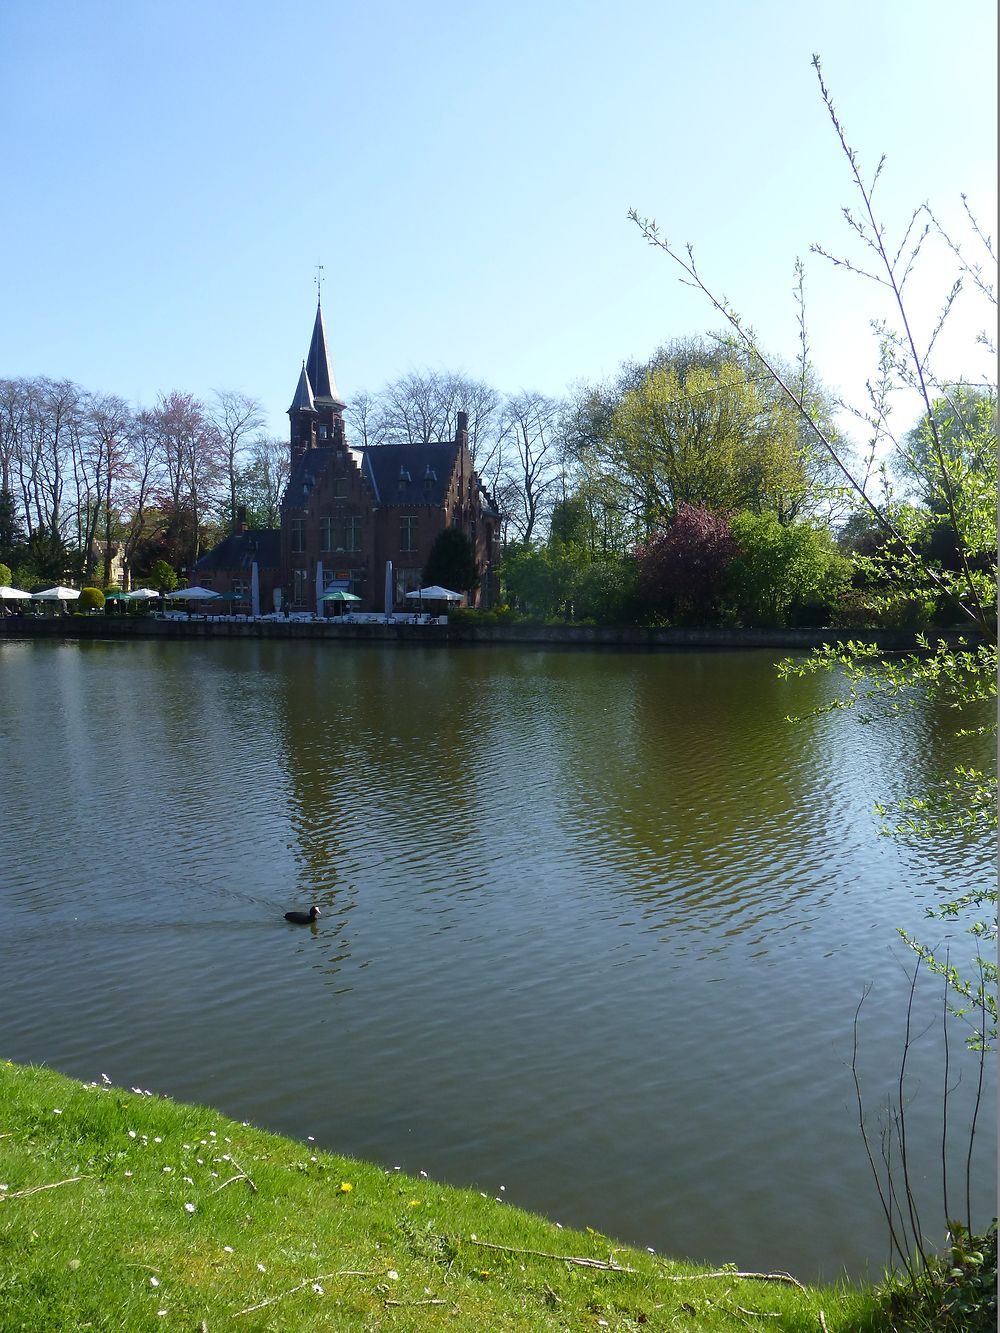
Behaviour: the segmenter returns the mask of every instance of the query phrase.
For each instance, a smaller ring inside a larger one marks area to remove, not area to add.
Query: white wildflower
[[[196,1207],[194,1203],[190,1202],[186,1202],[184,1205],[185,1210],[189,1213],[193,1213],[196,1211]]]
[[[155,1276],[151,1276],[149,1280],[151,1286],[156,1287],[160,1286],[160,1279]]]
[[[399,1281],[399,1273],[395,1270],[389,1270],[386,1275],[389,1280],[395,1281]]]

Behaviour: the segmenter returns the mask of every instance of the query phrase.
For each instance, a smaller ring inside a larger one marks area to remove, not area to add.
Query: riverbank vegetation
[[[574,1231],[512,1207],[498,1194],[456,1189],[324,1152],[227,1119],[214,1111],[112,1086],[102,1075],[85,1085],[48,1070],[0,1064],[3,1121],[0,1139],[0,1323],[5,1330],[238,1329],[248,1330],[371,1329],[637,1329],[741,1330],[758,1326],[807,1333],[864,1333],[889,1327],[885,1312],[893,1292],[849,1287],[806,1287],[786,1273],[741,1275],[737,1265],[708,1270],[616,1243],[592,1230]]]
[[[988,323],[996,323],[995,251],[966,205],[973,257],[942,228],[928,203],[917,206],[903,231],[893,238],[876,205],[876,189],[885,158],[866,176],[834,105],[818,56],[812,58],[820,93],[849,172],[854,202],[843,210],[854,250],[835,254],[816,244],[812,250],[847,274],[879,287],[891,313],[870,323],[878,348],[877,368],[868,384],[869,404],[856,415],[871,431],[860,469],[827,423],[809,386],[805,306],[800,304],[801,354],[798,378],[767,356],[742,318],[701,276],[691,246],[681,253],[651,220],[629,213],[648,242],[677,264],[684,282],[700,290],[727,324],[736,346],[758,361],[817,446],[839,473],[854,508],[843,533],[858,539],[853,580],[871,614],[882,615],[902,596],[934,626],[946,615],[971,631],[972,639],[952,645],[925,635],[920,652],[886,663],[877,649],[854,643],[818,650],[809,661],[785,664],[786,673],[836,672],[845,687],[827,708],[856,708],[863,718],[878,710],[897,715],[923,696],[942,701],[956,711],[959,728],[966,707],[993,701],[994,723],[975,730],[994,730],[997,675],[997,399],[995,381],[952,382],[934,373],[934,349],[964,287],[986,302]],[[971,1205],[961,1221],[949,1202],[947,1172],[943,1172],[941,1205],[950,1245],[940,1257],[928,1247],[915,1205],[914,1180],[906,1152],[904,1074],[910,1030],[908,1013],[897,1100],[885,1110],[881,1125],[883,1172],[871,1151],[859,1090],[862,1135],[892,1240],[893,1255],[910,1283],[910,1306],[933,1327],[991,1328],[996,1320],[996,1222],[980,1237],[971,1236]],[[972,940],[973,973],[900,931],[922,965],[945,980],[946,1010],[967,1023],[966,1039],[981,1055],[996,1039],[996,880],[989,865],[982,887],[931,910],[930,916],[964,921]],[[954,827],[965,832],[997,828],[997,774],[961,768],[901,802],[898,811],[881,810],[887,834],[928,839]],[[956,265],[956,275],[929,324],[921,330],[907,287],[929,241],[941,243]],[[902,439],[891,428],[893,398],[905,392],[919,403],[920,419]],[[947,1136],[949,1080],[946,1025],[942,1143]],[[979,1104],[978,1095],[967,1132],[970,1158]],[[977,338],[993,354],[989,377],[996,376],[991,332]],[[949,1278],[960,1288],[950,1305]],[[902,499],[892,488],[893,481],[903,483]]]

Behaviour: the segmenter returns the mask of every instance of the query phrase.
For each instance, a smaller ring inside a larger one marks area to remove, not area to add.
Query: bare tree
[[[208,414],[208,418],[218,433],[229,489],[228,513],[224,517],[230,530],[234,530],[237,518],[237,476],[241,460],[250,436],[264,425],[265,418],[259,400],[246,394],[233,390],[214,390],[215,401]]]
[[[78,439],[83,391],[69,380],[55,381],[41,377],[19,381],[23,398],[19,420],[19,437],[14,445],[13,458],[29,539],[37,533],[60,539],[66,535],[64,529],[66,523],[65,496],[67,481],[73,481],[73,455]]]
[[[559,401],[537,393],[523,392],[507,398],[503,403],[500,416],[501,447],[505,454],[497,500],[518,540],[526,543],[530,541],[546,512],[559,481],[558,429],[562,407]]]
[[[385,443],[385,420],[379,395],[362,390],[353,395],[345,413],[352,442],[359,447],[377,446]]]
[[[175,392],[161,397],[152,414],[157,432],[160,456],[169,490],[170,502],[175,519],[190,526],[190,532],[185,539],[188,544],[187,557],[192,567],[200,555],[200,525],[213,500],[217,501],[221,483],[225,482],[225,462],[223,446],[218,432],[209,420],[201,403],[192,396]]]
[[[248,463],[239,470],[237,497],[240,505],[245,507],[253,527],[278,528],[281,521],[280,509],[281,500],[290,475],[290,455],[287,441],[279,438],[260,435],[250,443]]]
[[[163,479],[158,422],[154,413],[141,409],[133,415],[129,437],[127,463],[122,476],[121,506],[123,514],[123,555],[127,571],[132,568],[136,553],[148,533],[148,512],[155,494]]]
[[[88,573],[93,569],[95,536],[100,530],[103,546],[103,581],[106,586],[111,580],[112,542],[118,531],[126,472],[130,464],[132,413],[127,403],[119,397],[111,395],[93,395],[87,401],[85,411],[85,448],[80,460],[88,495],[81,545],[85,555],[85,568]]]

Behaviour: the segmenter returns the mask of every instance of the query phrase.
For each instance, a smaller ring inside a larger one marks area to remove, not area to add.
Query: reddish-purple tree
[[[703,621],[715,613],[727,568],[739,550],[725,515],[694,505],[681,503],[668,527],[656,530],[636,551],[640,582],[640,594],[650,609],[666,612],[684,620]]]

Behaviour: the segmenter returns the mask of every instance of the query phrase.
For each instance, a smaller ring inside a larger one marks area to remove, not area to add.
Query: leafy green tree
[[[923,504],[938,513],[946,508],[946,471],[951,470],[950,481],[957,494],[967,501],[969,488],[979,479],[988,487],[992,476],[994,487],[997,464],[996,437],[997,400],[995,390],[989,386],[958,383],[944,386],[941,394],[933,399],[930,409],[903,438],[896,464],[897,471]],[[937,448],[931,419],[937,424]]]
[[[850,563],[837,552],[833,539],[828,530],[806,522],[782,525],[774,515],[744,512],[734,517],[730,525],[736,551],[727,571],[727,590],[743,625],[786,625],[790,609],[796,605],[832,606],[840,593],[849,586],[851,575]]]
[[[510,544],[502,559],[500,572],[506,600],[521,613],[549,620],[565,610],[570,589],[570,568],[572,560],[548,547],[537,548],[526,544]]]
[[[6,561],[15,560],[26,541],[14,494],[8,489],[0,489],[0,556]]]
[[[162,594],[176,590],[179,585],[178,575],[172,566],[165,560],[156,560],[152,566],[149,576],[150,581]]]
[[[683,503],[716,511],[773,510],[790,494],[804,491],[806,480],[797,445],[797,427],[792,413],[784,403],[768,404],[747,371],[735,358],[707,367],[693,365],[683,374],[669,364],[650,370],[638,385],[624,394],[612,416],[612,443],[621,475],[630,483],[636,504],[648,531],[671,517]]]
[[[423,586],[438,585],[458,592],[468,592],[478,584],[478,574],[473,546],[468,536],[457,527],[447,527],[439,533],[433,544],[423,571]]]
[[[633,557],[609,555],[605,557],[595,557],[579,563],[572,569],[568,592],[573,619],[592,621],[602,624],[617,624],[634,623],[638,617],[641,605],[639,595],[639,569]]]
[[[13,576],[11,569],[5,564],[0,563],[0,585],[9,586],[12,584]]]

